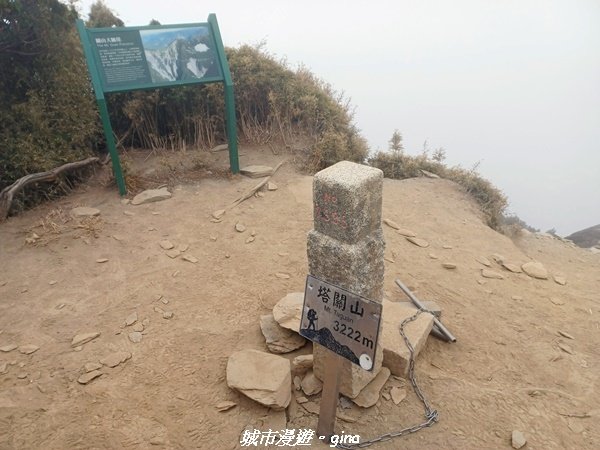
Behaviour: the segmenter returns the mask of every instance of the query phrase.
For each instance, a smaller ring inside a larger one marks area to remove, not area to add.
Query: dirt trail
[[[294,403],[288,414],[272,412],[226,387],[225,378],[227,355],[242,348],[266,349],[258,322],[285,293],[302,290],[306,273],[306,234],[312,227],[311,177],[298,174],[288,163],[273,177],[279,188],[250,199],[226,214],[221,223],[211,222],[211,213],[226,206],[257,181],[241,177],[226,179],[207,178],[172,187],[172,199],[139,206],[123,205],[113,188],[91,187],[11,219],[0,226],[0,347],[8,344],[40,346],[34,353],[0,352],[0,370],[6,362],[6,373],[0,376],[0,449],[116,449],[121,448],[238,449],[240,432],[250,424],[261,430],[315,427],[317,418]],[[594,449],[600,447],[600,394],[600,257],[556,239],[528,235],[513,241],[485,226],[474,202],[451,182],[426,178],[384,182],[384,215],[431,243],[429,248],[418,248],[386,225],[386,297],[405,301],[393,280],[398,277],[422,298],[436,300],[443,308],[443,321],[459,339],[452,346],[430,338],[417,364],[417,375],[428,398],[440,414],[440,423],[419,433],[374,447],[378,449],[461,449],[510,448],[510,433],[517,428],[526,434],[529,449]],[[353,408],[345,412],[358,420],[354,423],[338,422],[338,429],[367,438],[422,421],[422,409],[412,392],[399,406],[382,398],[372,409]],[[504,280],[483,279],[477,257],[501,254],[508,261],[520,264],[534,259],[543,263],[550,273],[565,276],[566,286],[506,271],[491,261]],[[102,368],[103,376],[84,386],[77,382],[85,363],[95,362],[115,351],[131,352],[132,358],[114,368]],[[81,205],[97,207],[102,214],[82,228],[75,228],[76,221],[61,222],[71,208]],[[133,311],[146,323],[141,343],[131,343],[123,321]],[[168,257],[158,243],[165,238],[199,260],[195,263]],[[76,334],[95,331],[102,334],[75,352],[70,343]],[[244,161],[275,164],[284,157],[249,151]],[[220,413],[213,407],[221,400],[235,400],[237,407]],[[234,230],[237,221],[248,227],[242,234]],[[285,357],[311,352],[310,345]],[[442,267],[443,261],[457,264],[453,271]],[[225,164],[223,153],[211,163]],[[257,233],[254,242],[245,243],[251,232]],[[172,319],[164,319],[162,311],[174,312]],[[46,228],[32,228],[45,218]],[[573,336],[572,340],[558,335],[559,330]],[[34,231],[40,238],[27,245]],[[289,279],[278,278],[275,273],[288,273]],[[572,355],[558,348],[568,344]]]

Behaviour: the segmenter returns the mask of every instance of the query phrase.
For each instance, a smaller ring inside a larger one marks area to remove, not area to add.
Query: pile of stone
[[[299,334],[304,293],[296,292],[284,296],[275,306],[271,314],[260,316],[260,326],[268,352],[251,349],[238,351],[230,356],[227,366],[227,382],[229,387],[266,406],[278,410],[289,407],[293,390],[298,393],[295,401],[319,414],[311,398],[320,394],[322,388],[323,368],[317,365],[313,368],[314,360],[312,355],[300,355],[291,360],[280,355],[298,350],[305,346],[306,340]],[[356,371],[364,372],[370,379],[366,383],[360,378],[355,376],[340,385],[340,393],[361,407],[366,408],[374,406],[380,398],[381,391],[391,375],[401,378],[407,378],[410,356],[408,348],[399,332],[400,322],[416,313],[413,303],[383,300],[382,327],[379,340],[382,364],[372,372],[367,372],[356,366]],[[408,323],[405,327],[405,333],[415,350],[415,357],[423,350],[433,325],[433,316],[421,313],[415,321]],[[426,306],[441,314],[438,305],[428,302]]]

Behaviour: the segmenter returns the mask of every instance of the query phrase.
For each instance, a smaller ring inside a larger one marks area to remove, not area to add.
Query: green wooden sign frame
[[[223,82],[226,112],[226,132],[228,140],[230,169],[234,174],[239,172],[239,162],[237,140],[237,130],[233,84],[215,13],[210,14],[206,23],[198,23],[133,27],[87,28],[80,18],[76,23],[99,110],[108,149],[110,153],[113,169],[120,195],[126,195],[126,187],[110,121],[105,94],[116,92],[153,89],[192,84]],[[166,44],[170,40],[177,45],[177,52],[186,52],[189,56],[187,66],[175,65],[168,53],[173,48]],[[187,36],[187,46],[179,46],[180,36]],[[172,41],[172,36],[178,36],[177,41]]]

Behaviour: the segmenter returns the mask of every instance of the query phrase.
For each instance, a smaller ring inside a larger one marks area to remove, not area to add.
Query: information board
[[[127,191],[106,103],[105,93],[158,88],[197,83],[222,82],[224,87],[225,121],[231,172],[239,173],[239,161],[237,143],[237,127],[233,83],[216,16],[210,13],[206,23],[149,26],[141,27],[86,28],[84,23],[80,18],[76,22],[100,114],[107,146],[110,154],[116,181],[121,195],[125,195]]]
[[[309,275],[306,282],[304,301],[300,329],[300,334],[304,337],[323,346],[368,371],[373,371],[382,311],[382,305],[352,293],[340,287]]]
[[[117,28],[88,29],[94,59],[99,70],[104,91],[108,92],[126,89],[139,89],[191,83],[218,81],[223,79],[217,56],[215,41],[208,23],[128,29]]]

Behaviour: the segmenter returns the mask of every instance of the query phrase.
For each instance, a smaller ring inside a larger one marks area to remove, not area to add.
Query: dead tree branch
[[[80,161],[68,163],[53,169],[49,171],[26,175],[16,181],[11,185],[3,189],[0,193],[0,222],[6,219],[11,208],[14,196],[25,187],[31,184],[41,182],[55,181],[60,175],[66,172],[82,168],[91,164],[98,163],[99,157],[90,157]]]

